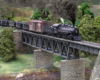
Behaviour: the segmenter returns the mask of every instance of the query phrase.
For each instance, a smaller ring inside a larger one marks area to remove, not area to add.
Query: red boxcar
[[[39,32],[40,33],[44,33],[44,27],[47,26],[51,26],[51,22],[50,21],[40,20],[30,20],[29,23],[29,31]]]

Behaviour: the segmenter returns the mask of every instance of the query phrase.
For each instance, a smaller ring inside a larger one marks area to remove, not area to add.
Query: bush
[[[50,13],[50,11],[46,9],[40,9],[38,10],[34,9],[33,14],[31,17],[31,21],[33,19],[39,19],[40,18],[44,20],[49,20],[48,17],[48,16]]]
[[[95,32],[93,24],[93,20],[90,15],[86,14],[87,15],[84,15],[80,23],[77,27],[78,27],[81,35],[83,39],[83,40],[95,42]]]
[[[100,42],[100,16],[96,17],[94,22],[95,32],[96,35],[95,35],[97,43],[98,42]]]
[[[77,20],[76,22],[75,20],[75,26],[78,26],[79,25],[81,20]]]
[[[82,18],[82,10],[80,8],[78,11],[77,18],[80,19]]]
[[[35,9],[34,8],[33,15],[31,16],[31,20],[34,19],[39,19],[42,15]]]
[[[14,19],[14,11],[11,11],[9,6],[1,6],[0,9],[0,19],[11,20],[12,20],[13,17]]]
[[[86,14],[92,15],[91,16],[91,18],[94,18],[94,13],[92,12],[90,12],[90,5],[87,3],[82,3],[82,4],[79,10],[81,9],[82,11],[82,16]]]
[[[17,59],[16,58],[17,53],[16,55],[15,45],[14,38],[12,32],[13,34],[13,29],[11,28],[3,28],[3,30],[1,34],[0,43],[0,57],[2,57],[5,62],[7,62],[13,59]]]

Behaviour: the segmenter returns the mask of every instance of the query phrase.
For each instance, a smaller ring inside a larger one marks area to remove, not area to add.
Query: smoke
[[[20,7],[18,8],[25,7],[30,7],[39,9],[44,8],[46,8],[52,11],[53,15],[55,15],[57,17],[61,17],[66,19],[72,21],[73,24],[75,24],[76,17],[77,13],[78,1],[76,0],[5,0],[3,1],[8,2],[6,3],[13,7]]]

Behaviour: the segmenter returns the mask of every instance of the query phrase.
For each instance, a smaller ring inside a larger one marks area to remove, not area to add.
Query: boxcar
[[[30,20],[29,23],[29,31],[32,31],[40,33],[44,33],[44,27],[46,26],[50,26],[51,24],[51,22],[50,21],[40,20]]]
[[[11,27],[15,27],[16,24],[15,21],[8,20],[9,26]]]
[[[29,30],[29,24],[26,22],[22,22],[22,29],[25,30]]]
[[[2,20],[0,18],[0,26],[2,26]]]
[[[5,27],[9,27],[9,25],[8,20],[2,20],[2,26]]]
[[[22,29],[22,22],[16,22],[16,26],[15,27],[19,29]]]

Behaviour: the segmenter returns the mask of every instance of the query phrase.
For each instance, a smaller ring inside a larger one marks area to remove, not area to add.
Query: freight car
[[[14,27],[18,29],[25,30],[37,33],[46,34],[46,35],[58,37],[72,40],[80,41],[82,38],[79,33],[79,29],[75,26],[73,26],[66,24],[62,24],[56,23],[52,25],[51,26],[51,22],[50,21],[40,20],[30,20],[29,23],[23,22],[18,22],[6,20],[0,20],[0,25],[3,26],[9,26]]]

